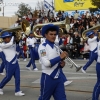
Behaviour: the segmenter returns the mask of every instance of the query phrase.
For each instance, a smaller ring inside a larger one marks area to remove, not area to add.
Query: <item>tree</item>
[[[91,0],[92,4],[93,5],[97,7],[95,8],[89,8],[90,12],[94,12],[98,10],[99,8],[100,10],[100,0]]]
[[[91,0],[92,4],[93,5],[97,7],[98,8],[100,8],[100,0]]]
[[[29,10],[32,11],[32,9],[28,4],[22,3],[17,7],[19,8],[17,12],[15,12],[15,14],[22,17],[22,16],[27,15],[27,13]]]
[[[37,7],[36,6],[37,10],[44,10],[44,4],[43,3],[45,2],[41,1],[41,2],[38,1],[36,5]]]

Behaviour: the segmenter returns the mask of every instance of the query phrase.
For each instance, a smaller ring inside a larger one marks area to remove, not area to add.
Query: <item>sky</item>
[[[44,0],[3,0],[4,7],[4,16],[11,16],[15,15],[15,11],[16,13],[18,9],[18,5],[21,3],[29,4],[33,10],[34,9],[35,9],[36,6],[38,1],[40,2]],[[3,16],[3,6],[1,3],[0,5],[1,9],[0,14],[0,16]],[[48,1],[49,3],[53,0],[45,0]]]

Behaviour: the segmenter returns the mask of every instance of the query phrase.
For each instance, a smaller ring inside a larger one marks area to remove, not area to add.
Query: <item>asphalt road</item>
[[[0,100],[38,100],[39,95],[40,91],[40,85],[41,69],[41,64],[40,66],[39,61],[36,61],[36,65],[39,70],[37,71],[30,71],[26,69],[26,64],[27,64],[29,60],[28,58],[26,62],[24,62],[21,58],[21,61],[19,61],[20,68],[21,74],[21,89],[25,94],[25,96],[20,97],[16,97],[14,94],[14,90],[15,88],[14,83],[14,79],[13,77],[9,83],[7,83],[7,85],[3,88],[4,92],[4,95],[0,95]],[[87,73],[85,74],[84,75],[81,71],[77,72],[76,73],[76,69],[75,67],[71,68],[70,69],[70,64],[69,67],[67,62],[66,66],[63,69],[64,72],[68,80],[73,80],[72,84],[69,85],[65,87],[66,94],[67,96],[67,100],[91,100],[93,88],[96,82],[95,63],[96,65],[95,61],[87,70]],[[82,60],[82,59],[80,60],[73,60],[77,65],[82,66],[88,61],[86,60]],[[1,76],[0,74],[0,80],[2,80],[4,76]],[[52,97],[50,100],[54,100]],[[32,66],[31,67],[32,69]]]

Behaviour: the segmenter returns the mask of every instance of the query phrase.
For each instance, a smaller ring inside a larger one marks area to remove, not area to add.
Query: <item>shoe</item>
[[[0,95],[3,95],[4,94],[2,89],[0,89]]]
[[[82,68],[81,69],[81,70],[85,75],[86,71]]]
[[[31,71],[32,70],[31,67],[27,67],[25,68]]]
[[[25,58],[23,61],[27,61]]]
[[[16,96],[24,96],[25,94],[21,92],[23,91],[18,91],[20,92],[16,92],[15,95]]]
[[[64,86],[66,86],[72,83],[74,81],[66,81],[65,83],[64,81]]]
[[[1,74],[0,72],[1,75],[5,75],[6,74],[2,72]]]
[[[32,69],[35,71],[38,71],[38,69],[36,68]]]

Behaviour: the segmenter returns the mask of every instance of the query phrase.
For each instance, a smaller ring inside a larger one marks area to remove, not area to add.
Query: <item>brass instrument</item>
[[[0,37],[0,43],[4,42],[3,41],[2,37],[1,39]]]
[[[86,35],[87,32],[92,30],[96,30],[100,29],[100,24],[95,26],[94,26],[86,30],[82,33],[82,38],[85,40],[89,39],[88,38]]]
[[[7,31],[10,32],[14,33],[15,37],[16,37],[15,40],[18,41],[20,40],[22,36],[21,32],[24,32],[25,35],[29,35],[30,31],[30,25],[28,21],[24,19],[23,18],[20,26],[19,24],[19,26],[6,29],[5,29],[2,31],[1,31],[0,35]],[[0,42],[2,42],[2,40],[0,38],[1,41]]]
[[[65,17],[67,18],[63,21],[50,23],[40,24],[35,25],[33,28],[33,32],[36,37],[40,38],[44,37],[42,35],[38,35],[36,32],[37,27],[38,28],[41,28],[45,25],[49,24],[53,24],[59,26],[59,28],[62,32],[63,34],[63,29],[61,28],[65,28],[68,32],[70,28],[70,24],[69,26],[70,22],[69,17]]]
[[[83,66],[78,66],[73,60],[72,61],[70,57],[68,57],[64,60],[66,60],[69,66],[71,63],[71,65],[70,69],[71,68],[74,66],[76,68],[76,72],[78,72],[82,67]],[[64,52],[61,50],[60,48],[60,52]]]

